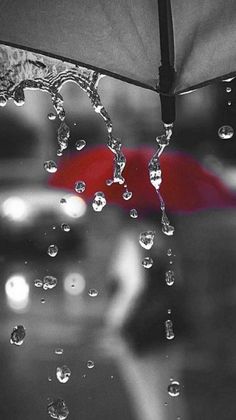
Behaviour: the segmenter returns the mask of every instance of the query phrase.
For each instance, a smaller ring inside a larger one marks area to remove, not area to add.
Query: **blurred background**
[[[236,405],[234,396],[236,340],[235,322],[236,308],[235,268],[236,211],[232,209],[205,210],[188,214],[169,215],[176,231],[175,236],[165,238],[160,229],[160,213],[132,220],[127,212],[115,206],[106,206],[101,213],[94,212],[90,204],[72,192],[48,186],[49,175],[44,169],[44,161],[49,160],[60,161],[56,154],[58,120],[49,120],[48,114],[54,112],[49,94],[27,91],[24,106],[18,107],[11,100],[1,109],[0,198],[1,335],[0,417],[13,420],[46,419],[48,398],[65,400],[70,412],[69,418],[88,420],[103,419],[156,420],[184,419],[229,420],[236,416]],[[235,137],[224,141],[217,136],[218,129],[225,124],[234,127],[235,105],[234,81],[209,86],[177,98],[177,119],[169,150],[188,153],[213,174],[217,175],[232,193],[236,190],[236,160]],[[102,100],[112,119],[115,133],[126,147],[156,146],[155,137],[162,133],[159,98],[156,93],[106,77],[100,81],[99,90]],[[68,150],[64,152],[63,157],[79,154],[74,144],[82,138],[87,142],[87,148],[107,142],[107,132],[103,121],[93,110],[87,95],[72,83],[67,83],[61,90],[66,112],[66,120],[71,132]],[[149,254],[154,260],[153,267],[147,271],[140,262],[146,254],[138,242],[139,233],[147,230],[156,231],[158,239]],[[22,346],[11,345],[9,341],[13,327],[23,324],[27,332]],[[57,286],[51,290],[35,286],[35,281],[49,275],[57,277]],[[56,368],[66,364],[72,372],[68,383],[60,383],[56,376]],[[166,340],[164,323],[170,316],[173,321],[175,336],[174,340]],[[169,268],[175,271],[175,283],[171,288],[165,284],[165,273]],[[179,396],[173,397],[168,392],[168,387],[172,380],[179,382]],[[46,251],[52,243],[58,247],[58,254],[53,258]],[[70,225],[67,232],[62,224]],[[229,84],[232,91],[225,92]]]

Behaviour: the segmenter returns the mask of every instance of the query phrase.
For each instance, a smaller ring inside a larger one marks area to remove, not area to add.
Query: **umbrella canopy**
[[[235,30],[236,24],[236,0],[158,0],[115,0],[49,0],[23,0],[0,0],[0,42],[6,44],[52,56],[100,70],[103,74],[108,74],[139,85],[155,90],[159,84],[158,69],[161,63],[165,66],[166,62],[175,68],[176,73],[175,78],[166,68],[165,77],[170,78],[167,88],[163,85],[160,90],[169,94],[177,94],[207,83],[212,80],[233,74],[236,70]]]
[[[73,190],[77,181],[84,181],[87,189],[80,195],[89,202],[97,191],[104,192],[107,202],[128,209],[136,208],[140,214],[160,210],[160,204],[154,188],[150,183],[147,169],[148,163],[155,150],[149,147],[142,147],[138,149],[123,148],[127,163],[123,173],[129,190],[133,193],[131,199],[127,201],[122,198],[124,190],[123,186],[116,184],[106,186],[106,180],[112,176],[113,164],[110,151],[104,146],[100,146],[81,151],[79,154],[69,156],[61,159],[57,172],[48,179],[51,186]],[[164,182],[161,185],[160,191],[165,201],[168,210],[174,212],[190,212],[202,209],[236,207],[236,197],[216,176],[212,174],[193,158],[185,153],[175,152],[168,152],[160,158]]]

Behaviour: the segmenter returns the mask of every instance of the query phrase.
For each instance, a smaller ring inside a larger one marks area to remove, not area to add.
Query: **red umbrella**
[[[115,204],[128,209],[136,208],[140,212],[159,211],[160,204],[155,190],[150,183],[148,172],[148,163],[156,149],[149,147],[142,147],[138,149],[123,148],[127,161],[123,174],[127,184],[128,190],[132,192],[132,198],[126,201],[122,197],[125,188],[119,184],[106,185],[106,180],[112,177],[113,165],[112,154],[104,145],[81,151],[77,154],[62,159],[56,173],[50,177],[49,182],[51,186],[73,190],[77,181],[84,181],[86,185],[85,191],[80,194],[87,201],[92,200],[96,192],[100,191],[104,193],[108,203]],[[192,157],[187,154],[178,152],[168,152],[160,157],[163,177],[163,181],[160,190],[168,210],[174,212],[189,212],[204,209],[232,207],[236,206],[236,196],[223,184],[221,180],[206,169]]]

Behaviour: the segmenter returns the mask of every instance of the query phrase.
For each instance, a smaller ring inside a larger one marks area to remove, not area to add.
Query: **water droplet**
[[[34,282],[35,287],[39,288],[43,286],[43,281],[40,279],[35,279]]]
[[[62,156],[62,150],[60,149],[58,149],[56,154],[58,155],[56,156]]]
[[[113,184],[113,180],[111,179],[107,179],[106,181],[106,185],[109,186],[111,186]]]
[[[63,348],[56,348],[54,352],[56,355],[62,355],[64,351]]]
[[[41,302],[43,305],[46,301],[45,298],[41,298]]]
[[[43,289],[45,290],[49,289],[53,289],[57,284],[57,278],[56,278],[52,276],[48,275],[43,278]]]
[[[86,141],[82,139],[80,140],[78,140],[75,145],[75,146],[78,151],[83,149],[86,145]]]
[[[75,183],[75,187],[74,187],[76,192],[79,193],[83,193],[85,191],[86,185],[84,181],[78,181]]]
[[[172,311],[170,310],[172,309],[168,309],[168,311],[167,311],[169,315],[170,315]]]
[[[124,200],[130,200],[132,196],[132,192],[130,192],[127,190],[122,194],[124,195],[122,195]]]
[[[232,89],[231,87],[226,87],[226,91],[227,93],[231,93]]]
[[[50,376],[48,376],[48,381],[51,382],[52,381],[52,377]]]
[[[162,228],[162,232],[166,235],[168,236],[172,236],[174,234],[174,230],[175,230],[173,226],[172,226],[168,223],[164,224],[163,224]]]
[[[180,385],[178,381],[172,381],[168,386],[168,394],[172,397],[176,397],[180,395]]]
[[[49,404],[48,403],[47,411],[50,417],[57,420],[64,420],[68,417],[69,413],[69,410],[67,406],[66,405],[65,401],[61,399],[56,399],[58,400],[52,400],[54,401]]]
[[[165,146],[168,146],[169,144],[169,140],[166,135],[160,135],[162,136],[158,136],[157,135],[156,140],[159,146],[160,145],[161,147]],[[168,135],[169,137],[170,133],[168,130]],[[172,135],[172,132],[171,133]]]
[[[14,327],[12,333],[11,332],[10,343],[13,344],[14,344],[19,346],[23,344],[26,334],[25,327],[23,325],[19,325]]]
[[[57,167],[56,163],[52,160],[47,160],[49,161],[45,161],[44,164],[44,168],[47,172],[51,173],[55,173],[57,171]]]
[[[232,138],[234,134],[234,130],[231,126],[227,125],[223,125],[225,126],[220,127],[218,131],[218,136],[222,139],[230,139]]]
[[[88,294],[90,297],[94,297],[98,296],[98,291],[95,289],[89,289]]]
[[[148,269],[152,267],[153,265],[153,261],[151,257],[145,257],[142,262],[143,267]]]
[[[173,325],[172,321],[168,319],[168,320],[165,321],[165,327],[166,337],[169,341],[170,340],[174,339],[175,336],[173,330]]]
[[[94,368],[95,364],[94,361],[90,360],[87,362],[87,367],[90,369]]]
[[[55,257],[57,255],[58,251],[58,247],[55,245],[53,244],[48,247],[48,251],[47,252],[50,257]]]
[[[172,250],[170,247],[167,251],[167,256],[172,256]]]
[[[94,198],[92,205],[94,211],[98,212],[102,211],[103,207],[106,205],[106,201],[105,196],[103,192],[96,192]]]
[[[130,217],[133,218],[137,218],[138,217],[138,213],[136,209],[131,209],[130,212]]]
[[[165,279],[166,283],[168,286],[172,286],[174,284],[175,280],[174,271],[170,270],[169,270],[165,273]]]
[[[153,185],[156,190],[159,190],[160,186],[162,182],[162,174],[160,166],[159,158],[156,153],[150,161],[148,166],[149,172],[149,176],[151,184]]]
[[[48,114],[48,118],[50,121],[54,121],[56,119],[56,115],[55,114],[51,112],[51,113]]]
[[[67,202],[65,198],[61,198],[60,202],[61,204],[65,204]]]
[[[230,102],[229,100],[227,103],[228,106],[231,106],[232,104],[231,100]]]
[[[141,233],[139,237],[139,242],[142,247],[148,250],[150,250],[152,248],[154,241],[155,232],[151,231],[147,231],[142,233]]]
[[[70,378],[71,374],[71,370],[65,365],[61,366],[58,366],[56,370],[56,376],[59,382],[64,383],[68,382],[68,381]]]
[[[69,232],[71,229],[69,225],[70,224],[62,223],[61,225],[61,229],[65,232]]]
[[[6,106],[7,102],[7,101],[6,97],[1,95],[0,98],[0,107],[2,107]]]

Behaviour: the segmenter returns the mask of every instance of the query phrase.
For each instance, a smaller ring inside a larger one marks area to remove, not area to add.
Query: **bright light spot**
[[[80,294],[85,290],[86,284],[85,278],[84,278],[82,274],[76,272],[72,272],[68,274],[67,275],[64,280],[64,290],[69,294],[73,296],[76,296]]]
[[[5,290],[7,297],[9,305],[12,309],[17,310],[21,310],[25,308],[28,304],[29,298],[29,289],[30,289],[28,284],[23,276],[18,274],[10,277],[7,281],[5,285]]]
[[[21,198],[17,197],[11,197],[4,201],[2,205],[2,209],[3,215],[16,222],[20,222],[24,220],[25,220],[28,214],[28,209],[26,204]]]
[[[71,217],[76,218],[82,217],[85,214],[86,210],[86,206],[87,208],[85,201],[81,198],[74,195],[72,195],[66,197],[66,201],[63,205],[62,208],[65,213]]]

